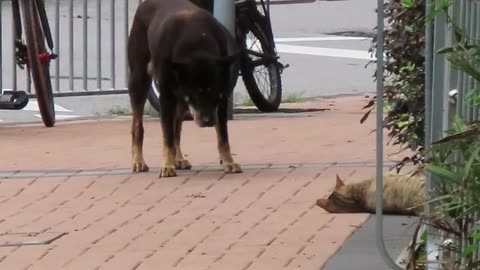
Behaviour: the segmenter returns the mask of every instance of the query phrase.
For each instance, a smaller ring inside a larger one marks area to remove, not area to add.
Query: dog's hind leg
[[[142,31],[143,29],[136,24],[134,24],[129,39],[128,57],[130,70],[129,77],[128,87],[132,112],[133,113],[131,130],[132,138],[132,168],[133,172],[143,172],[149,169],[143,158],[143,141],[144,135],[143,120],[144,106],[146,101],[150,83],[151,83],[151,77],[147,72],[147,65],[149,58],[148,48],[144,45],[146,42],[141,40],[146,39],[146,34]]]
[[[136,93],[130,94],[130,98],[132,110],[132,124],[131,128],[132,140],[132,170],[135,172],[141,172],[148,171],[148,167],[144,160],[143,155],[143,142],[144,136],[143,119],[144,107],[146,100],[146,96],[143,92]],[[133,89],[138,89],[146,86],[138,84],[131,83],[129,87],[133,87]],[[148,84],[146,87],[148,88]]]
[[[241,173],[242,171],[240,165],[234,162],[231,152],[229,143],[227,123],[228,119],[228,99],[220,103],[218,108],[216,126],[215,124],[217,136],[218,149],[220,157],[220,161],[226,173]]]
[[[185,116],[186,112],[186,106],[182,104],[178,104],[176,109],[175,126],[174,136],[175,144],[176,155],[175,158],[175,165],[176,169],[181,170],[186,170],[191,169],[192,165],[190,164],[188,160],[185,159],[181,150],[181,146],[180,145],[182,128],[183,120]]]

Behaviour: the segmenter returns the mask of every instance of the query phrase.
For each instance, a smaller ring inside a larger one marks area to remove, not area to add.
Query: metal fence
[[[453,69],[445,57],[436,53],[440,49],[450,46],[455,40],[454,33],[451,27],[447,26],[446,16],[441,15],[436,17],[432,24],[428,24],[426,40],[427,47],[426,52],[426,141],[427,148],[433,142],[442,138],[446,135],[446,131],[451,128],[452,118],[455,115],[459,115],[469,122],[474,121],[479,119],[479,112],[471,106],[471,103],[467,102],[466,98],[473,90],[479,86],[478,82],[459,70]],[[480,36],[480,5],[478,1],[466,0],[455,0],[449,14],[460,28],[464,29],[467,36],[477,41]],[[428,260],[434,261],[443,255],[438,253],[438,248],[444,239],[432,228],[427,227],[427,244],[426,248],[427,252]],[[427,175],[427,180],[426,191],[427,193],[435,187],[435,180]],[[440,265],[427,265],[428,269],[441,269]],[[426,210],[429,214],[428,206]],[[473,217],[478,220],[478,216]]]
[[[52,86],[55,96],[80,95],[118,93],[126,92],[127,81],[126,44],[130,25],[136,8],[143,0],[46,0],[45,2],[55,44],[55,52],[59,55],[58,59],[52,62],[51,71]],[[0,32],[2,39],[0,49],[0,85],[2,89],[25,90],[31,94],[29,74],[16,66],[14,55],[14,38],[11,5],[11,1],[0,1]]]
[[[454,32],[447,24],[446,16],[438,15],[434,20],[426,24],[426,48],[425,52],[426,64],[425,99],[426,144],[428,148],[432,143],[444,137],[451,126],[452,118],[455,114],[463,117],[468,121],[479,120],[479,111],[474,109],[464,98],[480,84],[464,73],[452,68],[445,57],[436,53],[440,49],[450,46],[454,40]],[[480,37],[480,2],[473,0],[454,0],[450,12],[459,27],[463,29],[468,36],[478,41]],[[378,56],[383,55],[383,43],[379,42],[377,46],[377,85],[377,127],[383,126],[383,68],[383,58]],[[377,213],[381,213],[382,203],[383,147],[383,137],[382,128],[377,128],[377,180]],[[443,240],[440,234],[427,226],[427,242],[426,246],[427,260],[431,262],[437,261],[441,255],[438,250]],[[395,264],[385,249],[383,238],[383,218],[381,214],[377,216],[377,244],[380,252],[390,269],[403,269]],[[377,36],[378,40],[383,40],[383,31],[384,17],[380,11],[378,19],[378,28]],[[435,181],[427,174],[426,190],[427,194],[434,187]],[[441,269],[441,265],[427,264],[426,269]],[[434,0],[427,0],[427,13],[432,9]],[[378,10],[382,9],[385,0],[378,0]],[[430,212],[428,204],[425,209],[427,216]],[[478,219],[478,215],[474,217]]]
[[[66,96],[127,93],[127,78],[128,69],[126,59],[126,46],[130,27],[137,7],[143,0],[44,0],[54,40],[55,47],[54,52],[60,56],[52,62],[50,70],[53,90],[55,96]],[[0,89],[7,90],[22,90],[32,93],[29,73],[16,67],[14,52],[14,37],[11,0],[0,0],[0,69]],[[318,0],[272,0],[268,2],[273,5],[284,4],[312,3]],[[223,4],[223,0],[214,0]],[[222,17],[218,19],[223,23]]]

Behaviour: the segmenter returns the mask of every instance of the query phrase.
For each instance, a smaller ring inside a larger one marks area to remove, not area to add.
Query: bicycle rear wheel
[[[153,81],[152,82],[147,97],[149,102],[154,109],[159,113],[161,112],[160,105],[160,95],[159,91]]]
[[[267,29],[256,22],[249,23],[249,28],[241,39],[243,43],[243,47],[247,48],[247,52],[243,54],[241,61],[240,67],[243,80],[250,97],[259,110],[266,112],[270,112],[277,111],[280,105],[282,98],[282,89],[280,65],[279,65],[273,39],[268,38]]]
[[[55,123],[55,115],[54,102],[50,77],[50,55],[46,50],[44,33],[40,21],[36,1],[31,0],[22,1],[22,11],[28,58],[27,66],[32,78],[36,97],[43,123],[47,127],[52,127]]]

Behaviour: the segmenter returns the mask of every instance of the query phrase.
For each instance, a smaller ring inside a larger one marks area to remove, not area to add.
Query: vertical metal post
[[[450,77],[448,73],[449,69],[448,64],[443,56],[434,53],[447,45],[449,39],[446,18],[444,14],[440,14],[435,17],[433,24],[427,24],[426,47],[428,51],[426,53],[426,80],[425,84],[426,106],[426,132],[425,137],[426,149],[430,148],[431,144],[444,136],[444,130],[448,127],[448,123],[445,118],[448,118],[447,104],[448,92],[447,86],[451,84],[447,81]],[[437,230],[430,226],[426,226],[426,247],[427,261],[434,262],[438,260],[439,252],[439,246],[442,240]],[[425,187],[425,193],[429,199],[431,189],[434,190],[437,183],[437,178],[433,175],[427,172],[427,179]],[[441,268],[440,264],[436,263],[430,263],[426,265],[426,269],[437,269]],[[427,12],[430,13],[433,5],[432,1],[427,1]],[[431,208],[428,203],[425,208],[426,215],[431,214]],[[458,83],[463,84],[463,75],[458,78]]]
[[[3,53],[2,42],[0,42],[0,95],[3,91],[3,65],[2,60],[3,62],[2,53]],[[2,36],[2,25],[4,25],[2,22],[2,8],[3,2],[0,1],[0,36]]]
[[[69,85],[70,91],[74,91],[74,38],[73,15],[74,5],[73,0],[69,0],[69,12],[68,16],[69,22]]]
[[[15,91],[18,89],[17,84],[17,68],[16,57],[12,57],[11,67],[12,71],[12,90]],[[12,22],[11,20],[12,30],[12,37],[11,42],[12,40],[11,47],[11,55],[15,55],[16,51],[16,47],[15,43],[16,35],[15,23],[12,15]],[[1,25],[0,27],[1,29]]]
[[[124,30],[125,54],[123,55],[127,56],[128,55],[127,51],[128,45],[127,47],[128,42],[129,28],[129,0],[125,0],[125,6],[124,13],[125,19]],[[128,62],[126,58],[125,60],[125,85],[129,84],[128,83],[128,75],[129,71]]]
[[[480,5],[476,4],[473,8],[475,8],[476,12],[475,17],[474,23],[475,21],[475,30],[474,37],[477,41],[478,40],[480,31],[480,22],[479,18],[480,14]],[[474,120],[477,121],[479,120],[479,112],[478,107],[475,111],[475,113]],[[476,90],[480,85],[478,81],[476,79],[475,81],[475,85],[474,86]]]
[[[434,41],[433,37],[434,29],[434,24],[427,21],[425,29],[426,36],[425,37],[425,147],[426,151],[430,148],[432,141],[431,135],[432,131],[432,103],[433,81],[433,69],[434,47]],[[430,195],[431,185],[431,181],[432,175],[426,170],[426,176],[425,195],[428,199]],[[429,14],[432,10],[432,0],[426,0],[426,14]],[[431,208],[430,204],[425,204],[425,213],[427,214],[431,212]],[[432,228],[428,226],[427,225],[426,229],[427,234],[431,236]],[[430,249],[428,245],[430,244],[427,239],[426,245],[426,249]],[[427,270],[430,266],[426,265]]]
[[[114,89],[116,88],[115,64],[115,0],[111,0],[111,6],[110,4],[111,12],[111,52],[110,56],[111,70],[111,88]]]
[[[87,79],[88,75],[88,60],[87,62],[88,56],[88,26],[87,22],[88,10],[87,0],[83,0],[83,89],[84,91],[88,91]]]
[[[97,53],[97,90],[101,90],[102,88],[101,78],[102,76],[102,71],[101,60],[102,56],[101,43],[102,45],[101,38],[101,32],[102,34],[101,27],[101,21],[102,15],[101,0],[97,0],[97,49],[96,47]]]
[[[220,22],[224,25],[233,36],[235,36],[235,0],[214,0],[214,15],[218,20]],[[228,119],[233,119],[233,93],[229,99],[228,114]]]
[[[376,118],[376,186],[377,190],[376,195],[376,243],[381,256],[389,268],[396,270],[401,270],[403,269],[396,264],[388,253],[385,246],[383,235],[383,151],[383,114],[384,74],[384,37],[383,33],[384,29],[384,0],[378,0],[377,5],[377,36],[376,59],[377,63],[376,84],[376,103],[377,107]]]
[[[57,0],[55,5],[55,37],[54,35],[55,41],[55,54],[60,55],[59,51],[60,45],[60,38],[59,40],[60,32],[59,28],[60,22],[60,0]],[[58,92],[60,91],[60,63],[59,58],[55,63],[55,91]]]

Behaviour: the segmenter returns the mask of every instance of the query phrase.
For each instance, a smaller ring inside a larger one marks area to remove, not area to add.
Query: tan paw
[[[176,169],[181,170],[188,170],[192,168],[192,166],[188,160],[182,159],[184,160],[177,160],[175,165]]]
[[[242,171],[242,170],[239,164],[235,163],[231,163],[229,164],[223,163],[224,172],[227,173],[241,173]]]
[[[160,170],[159,178],[166,177],[175,177],[176,175],[176,169],[173,167],[162,167]]]
[[[134,172],[146,172],[150,169],[144,161],[138,161],[133,163],[132,170]]]

